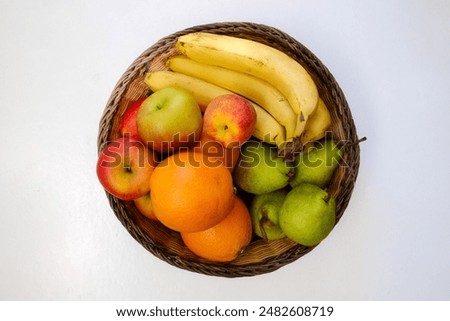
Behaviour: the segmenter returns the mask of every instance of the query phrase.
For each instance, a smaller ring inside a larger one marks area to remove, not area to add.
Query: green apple
[[[283,238],[286,236],[280,227],[278,218],[280,209],[287,194],[287,190],[277,190],[272,192],[255,196],[252,201],[250,208],[250,212],[252,217],[253,230],[256,235],[266,240],[274,240]]]
[[[192,95],[186,90],[176,87],[167,87],[152,93],[142,104],[138,112],[137,119],[137,125],[139,136],[145,142],[155,150],[161,152],[172,152],[176,149],[182,146],[190,146],[194,142],[200,139],[202,127],[202,116],[200,108]]]
[[[294,188],[288,193],[280,210],[279,215],[279,225],[288,238],[296,242],[305,246],[314,246],[321,242],[331,231],[335,224],[335,214],[336,208],[335,199],[329,195],[326,191],[313,184],[303,183]]]

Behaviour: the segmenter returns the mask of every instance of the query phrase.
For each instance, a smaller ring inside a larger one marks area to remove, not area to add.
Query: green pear
[[[276,147],[263,142],[251,141],[247,141],[241,148],[241,153],[240,158],[234,172],[234,181],[236,185],[246,192],[259,195],[281,189],[288,185],[290,179],[293,174],[293,166],[285,162],[282,158],[278,156]]]
[[[256,235],[266,240],[273,240],[280,239],[286,236],[279,226],[278,221],[279,211],[287,194],[287,190],[277,190],[272,192],[254,196],[250,208],[251,217],[252,217],[253,230]]]
[[[329,183],[331,179],[343,156],[343,148],[339,148],[333,140],[318,141],[313,148],[311,148],[309,152],[300,153],[296,158],[294,163],[295,169],[295,173],[290,183],[291,187],[295,187],[302,183],[309,183],[314,184],[324,189]]]
[[[335,224],[335,212],[336,210],[335,199],[329,195],[326,191],[315,185],[304,183],[292,189],[286,197],[279,213],[279,225],[287,237],[296,242],[305,246],[314,246],[321,242],[331,231]]]

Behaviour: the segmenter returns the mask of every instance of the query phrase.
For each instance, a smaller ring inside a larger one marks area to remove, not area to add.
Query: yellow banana
[[[166,64],[171,70],[207,81],[208,82],[224,88],[243,96],[259,105],[272,115],[276,120],[286,128],[286,139],[293,138],[295,134],[296,122],[297,117],[284,96],[274,87],[267,82],[251,75],[221,67],[200,63],[181,55],[172,57],[167,60]]]
[[[156,71],[147,73],[144,80],[151,90],[154,91],[170,86],[176,86],[184,89],[190,92],[204,111],[211,100],[220,95],[227,94],[231,94],[232,92],[221,87],[214,85],[203,80],[172,71]],[[255,103],[251,102],[256,112],[257,117],[253,136],[265,142],[272,144],[276,144],[280,150],[284,148],[286,140],[285,131],[284,127],[280,124],[268,113],[261,107]]]
[[[306,144],[306,143],[321,139],[325,136],[326,131],[330,128],[331,124],[331,116],[328,109],[323,100],[319,98],[318,104],[316,109],[313,113],[309,118],[306,124],[302,137],[302,142]]]
[[[173,86],[181,87],[188,91],[194,96],[203,113],[213,97],[229,93],[229,91],[201,80],[182,74],[169,71],[156,71],[147,73],[144,80],[151,90],[154,92],[166,87]]]
[[[181,53],[196,61],[223,67],[250,74],[267,81],[280,91],[286,98],[297,115],[299,124],[298,129],[300,135],[308,118],[317,106],[318,96],[317,88],[313,80],[303,66],[286,54],[272,47],[250,40],[230,36],[213,34],[201,32],[197,32],[180,36],[177,40],[176,46]]]
[[[256,112],[257,118],[254,131],[253,136],[262,141],[270,144],[274,144],[278,146],[279,150],[281,151],[285,148],[286,144],[285,128],[279,123],[268,113],[262,108],[258,105],[253,103]]]

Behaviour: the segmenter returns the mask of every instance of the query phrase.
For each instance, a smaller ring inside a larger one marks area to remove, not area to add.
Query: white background
[[[448,124],[450,120],[450,2],[445,0],[419,1],[290,1],[286,0],[164,1],[14,1],[0,0],[0,110],[1,132],[0,149],[2,166],[0,173],[0,299],[7,300],[363,300],[450,300],[450,153]],[[267,24],[287,32],[315,53],[329,68],[345,92],[360,136],[368,136],[368,141],[362,144],[360,172],[351,201],[341,221],[322,244],[303,258],[272,273],[254,277],[231,279],[206,276],[175,268],[153,256],[132,238],[115,217],[95,174],[98,124],[105,105],[117,81],[134,59],[160,38],[187,27],[220,21],[246,21]]]

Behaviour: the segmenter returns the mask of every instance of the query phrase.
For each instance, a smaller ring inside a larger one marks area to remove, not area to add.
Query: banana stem
[[[296,153],[300,152],[303,146],[301,139],[301,137],[294,137],[292,141],[287,143],[284,149],[279,152],[279,156],[283,158],[288,161],[292,161],[295,157],[295,153]]]

